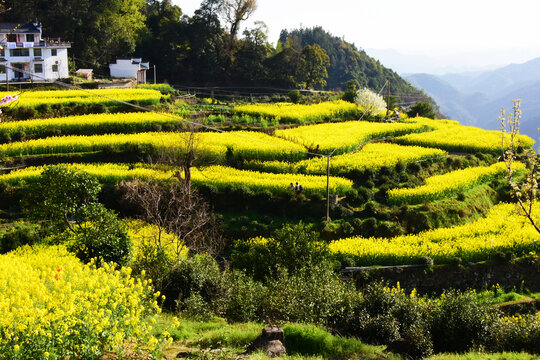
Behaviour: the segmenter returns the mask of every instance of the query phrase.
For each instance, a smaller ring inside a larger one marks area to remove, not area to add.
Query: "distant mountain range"
[[[512,99],[521,99],[521,108],[523,112],[523,117],[521,121],[520,132],[529,136],[538,141],[538,128],[540,128],[540,58],[536,58],[525,63],[509,65],[498,69],[486,71],[457,73],[442,75],[420,74],[412,74],[404,77],[414,86],[423,90],[439,104],[441,112],[449,118],[457,120],[466,125],[472,125],[487,129],[499,130],[498,117],[503,106],[508,112],[512,109]]]

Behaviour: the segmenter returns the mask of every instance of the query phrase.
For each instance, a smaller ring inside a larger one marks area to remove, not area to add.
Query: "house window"
[[[41,57],[42,55],[42,49],[40,48],[34,48],[33,53],[34,51],[34,56],[37,57]]]
[[[51,56],[57,56],[57,49],[51,49]]]
[[[0,56],[3,57],[5,56],[5,49],[3,48],[1,49],[0,50]]]
[[[37,73],[42,73],[43,71],[43,65],[41,64],[34,64],[34,72]]]
[[[17,42],[17,35],[15,34],[8,34],[7,37],[7,41],[10,42]]]
[[[26,41],[29,42],[34,42],[34,34],[26,34]]]
[[[29,56],[30,53],[28,48],[22,48],[17,49],[10,49],[10,56],[14,57],[18,57]]]
[[[53,64],[52,67],[52,71],[54,72],[58,72],[58,66],[57,64]]]
[[[0,74],[4,74],[6,73],[6,69],[5,65],[0,65]]]

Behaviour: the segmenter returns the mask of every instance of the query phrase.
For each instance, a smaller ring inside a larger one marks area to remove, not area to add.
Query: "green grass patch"
[[[488,354],[482,353],[473,352],[465,354],[441,354],[430,357],[425,360],[527,360],[540,359],[540,356],[527,353],[506,353],[508,352]]]
[[[321,356],[326,359],[345,359],[350,358],[354,355],[362,354],[362,359],[374,358],[381,352],[382,347],[371,346],[363,344],[361,341],[355,339],[338,337],[331,334],[323,329],[313,325],[293,324],[289,324],[284,327],[285,341],[285,346],[289,354],[316,355]]]

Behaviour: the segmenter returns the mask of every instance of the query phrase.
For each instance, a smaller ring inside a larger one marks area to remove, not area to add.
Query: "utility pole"
[[[387,106],[386,117],[388,117],[390,109],[390,84],[388,79],[386,79],[387,89]]]
[[[330,221],[329,210],[330,206],[329,189],[329,179],[330,169],[329,167],[330,163],[330,159],[331,155],[328,155],[327,158],[327,192],[327,205],[326,218],[326,222],[329,223]]]

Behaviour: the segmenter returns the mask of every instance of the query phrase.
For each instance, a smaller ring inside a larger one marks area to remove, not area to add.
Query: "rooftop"
[[[35,23],[30,22],[25,24],[17,23],[0,23],[0,33],[7,34],[5,33],[14,34],[28,33],[31,34],[37,34],[41,33],[39,25]]]

